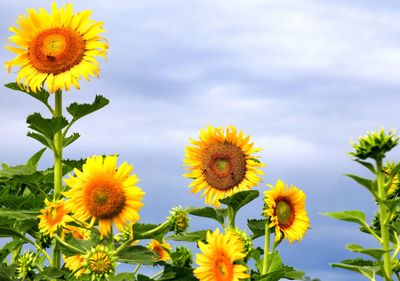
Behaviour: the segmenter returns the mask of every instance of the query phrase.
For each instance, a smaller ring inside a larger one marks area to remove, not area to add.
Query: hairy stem
[[[264,249],[263,266],[262,271],[262,275],[264,275],[268,273],[269,261],[269,257],[270,241],[269,222],[268,218],[265,225],[265,232]]]

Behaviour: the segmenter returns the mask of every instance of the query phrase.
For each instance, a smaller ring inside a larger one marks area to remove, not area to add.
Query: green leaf
[[[39,162],[42,156],[46,149],[47,148],[44,148],[40,150],[36,153],[29,159],[25,165],[29,166],[33,166],[33,167],[37,168]]]
[[[34,280],[62,280],[65,273],[60,269],[59,269],[52,267],[46,267],[45,269],[38,274],[36,275]]]
[[[152,281],[154,280],[144,275],[140,274],[138,274],[137,277],[137,281]]]
[[[369,170],[374,174],[376,173],[375,168],[371,163],[357,159],[355,159],[353,160],[359,163],[365,167]]]
[[[347,246],[346,244],[346,249],[350,250],[350,251],[364,254],[372,257],[379,261],[386,251],[382,250],[384,249],[374,248],[363,248],[362,246],[355,244],[348,244]]]
[[[80,134],[78,133],[73,133],[72,135],[63,139],[63,147],[66,147],[72,143],[80,137]]]
[[[75,121],[89,114],[102,108],[108,104],[109,104],[109,100],[104,97],[100,95],[96,95],[94,102],[92,104],[82,103],[84,104],[79,104],[75,102],[71,104],[67,107],[67,111],[72,115]]]
[[[247,222],[247,224],[249,228],[252,232],[252,238],[253,240],[257,238],[265,235],[265,229],[266,219],[248,219]]]
[[[0,218],[4,218],[11,219],[15,220],[20,221],[35,219],[39,213],[34,211],[26,210],[12,210],[1,208],[0,209]]]
[[[33,113],[27,117],[27,122],[29,125],[28,127],[33,130],[41,134],[51,140],[53,140],[56,133],[60,131],[65,127],[68,125],[68,121],[63,117],[59,116],[60,117],[52,117],[51,119],[47,118],[43,118],[40,113]]]
[[[0,237],[11,237],[18,238],[28,243],[30,243],[29,239],[26,238],[25,235],[22,234],[18,231],[11,228],[7,227],[0,226]]]
[[[11,178],[17,175],[30,175],[34,173],[35,173],[36,169],[34,166],[23,165],[19,165],[14,167],[9,167],[2,170],[0,170],[0,178]]]
[[[2,249],[0,251],[0,263],[2,263],[7,256],[14,251],[26,243],[24,242],[19,239],[15,239],[10,242],[4,245]],[[1,277],[0,280],[2,280]]]
[[[51,149],[52,150],[54,149],[52,141],[43,135],[38,133],[32,132],[27,132],[27,136],[32,138],[38,141],[45,146]]]
[[[400,198],[393,198],[395,199],[383,200],[379,200],[380,205],[381,204],[384,204],[388,209],[391,212],[396,211],[400,204]]]
[[[172,236],[168,236],[167,239],[176,241],[195,242],[196,242],[207,239],[206,238],[206,233],[211,230],[201,230],[197,231],[188,233],[184,233],[180,235]]]
[[[351,178],[361,185],[365,187],[373,194],[375,194],[375,190],[377,190],[376,186],[376,182],[371,180],[354,175],[350,174],[347,174],[345,175]]]
[[[30,91],[29,90],[19,86],[18,83],[12,82],[14,83],[9,83],[4,86],[10,89],[23,92],[38,100],[43,103],[47,106],[48,104],[48,100],[50,95],[46,90],[42,89],[34,93]]]
[[[165,234],[170,230],[168,229],[162,229],[152,232],[148,235],[149,232],[157,229],[161,224],[158,225],[154,224],[150,224],[135,223],[132,227],[132,231],[134,240],[148,239],[152,239],[161,240]]]
[[[345,260],[340,263],[335,263],[329,264],[333,267],[341,268],[355,272],[359,273],[373,281],[375,277],[375,275],[380,269],[381,268],[371,261],[367,260],[360,259],[356,259],[354,260]]]
[[[356,210],[347,210],[349,211],[329,212],[325,212],[320,214],[327,216],[340,220],[349,222],[353,222],[359,224],[363,226],[365,226],[366,223],[365,218],[366,220],[365,215],[363,212]]]
[[[170,281],[198,281],[198,279],[194,277],[194,276],[193,272],[191,268],[182,267],[178,266],[174,266],[167,264],[165,264],[163,275],[157,280]]]
[[[117,275],[110,278],[110,281],[129,281],[136,280],[135,278],[135,274],[133,273],[124,272],[117,274]],[[150,278],[149,280],[151,280]]]
[[[209,207],[204,207],[202,208],[188,208],[188,213],[195,216],[209,218],[213,219],[220,223],[222,225],[224,224],[226,213],[227,210],[225,208],[221,209],[216,209]]]
[[[147,248],[143,246],[129,246],[125,248],[118,254],[118,259],[120,262],[132,264],[146,264],[150,265],[155,263],[157,261],[156,260],[152,252]]]
[[[255,190],[246,190],[248,191],[244,191],[238,192],[229,197],[223,198],[225,199],[220,199],[221,203],[231,207],[234,211],[236,213],[241,208],[258,197],[259,195],[259,191]]]

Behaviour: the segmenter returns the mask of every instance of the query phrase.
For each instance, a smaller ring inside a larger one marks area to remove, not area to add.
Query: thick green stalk
[[[264,275],[268,273],[269,261],[269,257],[270,241],[269,222],[269,220],[267,220],[265,226],[265,234],[264,249],[263,266],[262,271],[262,275]]]
[[[63,147],[62,130],[56,133],[54,140],[54,152],[53,150],[54,156],[54,200],[58,200],[61,194],[62,190],[62,151]],[[54,117],[62,117],[62,93],[59,89],[55,94],[55,104]],[[52,263],[54,267],[59,268],[61,267],[61,253],[59,249],[57,249],[57,240],[55,239],[53,247],[53,261]]]
[[[387,222],[388,211],[386,206],[383,203],[379,204],[380,210],[381,237],[383,250],[386,251],[383,257],[384,264],[385,280],[392,281],[392,271],[391,258],[389,250],[390,249],[389,240],[389,232]],[[377,175],[378,193],[379,197],[382,201],[386,199],[386,193],[384,185],[384,176],[382,170],[383,169],[382,164],[382,159],[376,159],[377,169]]]

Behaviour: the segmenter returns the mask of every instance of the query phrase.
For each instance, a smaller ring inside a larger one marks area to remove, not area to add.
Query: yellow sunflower
[[[74,169],[75,176],[70,175],[70,177],[64,181],[71,189],[63,194],[68,198],[66,203],[77,219],[83,221],[90,219],[93,225],[97,219],[99,222],[99,229],[101,236],[109,236],[113,222],[122,233],[126,226],[137,221],[141,218],[138,213],[143,205],[141,201],[145,193],[135,185],[140,180],[135,174],[130,175],[134,167],[125,162],[120,165],[117,170],[117,156],[94,156],[88,158],[82,168],[82,171]]]
[[[166,261],[171,259],[170,255],[167,250],[169,250],[169,252],[172,248],[170,244],[163,239],[161,244],[158,240],[152,239],[148,246],[148,248],[156,253],[158,257],[157,260],[159,260]]]
[[[307,231],[310,225],[305,206],[305,202],[306,196],[304,192],[294,186],[285,186],[284,181],[278,180],[275,187],[269,184],[271,190],[265,191],[264,194],[264,201],[266,205],[266,208],[263,213],[268,217],[270,222],[269,227],[271,228],[275,227],[275,241],[279,241],[282,237],[282,231],[285,239],[288,239],[290,243],[296,240],[301,240]]]
[[[206,244],[202,242],[197,242],[202,253],[200,254],[196,254],[196,263],[200,266],[194,270],[195,276],[201,281],[238,281],[242,279],[246,279],[251,276],[247,273],[247,267],[240,264],[235,264],[235,261],[241,260],[246,256],[243,252],[243,243],[238,237],[238,236],[229,231],[225,234],[220,234],[219,229],[216,229],[213,233],[209,232],[207,233]]]
[[[230,196],[239,191],[248,190],[257,185],[262,179],[257,175],[263,175],[263,173],[259,168],[264,166],[253,153],[259,152],[262,148],[254,148],[249,136],[245,136],[242,131],[238,132],[234,126],[229,126],[225,129],[220,127],[216,128],[209,126],[207,128],[200,130],[200,140],[195,140],[191,139],[192,146],[188,146],[185,151],[186,157],[183,164],[190,170],[184,177],[195,179],[190,185],[193,193],[204,191],[201,197],[205,197],[206,204],[212,205],[219,207],[219,199]]]
[[[12,27],[8,29],[16,34],[8,39],[17,46],[5,47],[18,55],[14,59],[5,63],[10,73],[12,66],[19,66],[20,68],[17,78],[17,82],[35,92],[45,85],[51,93],[64,89],[69,90],[72,84],[75,88],[79,89],[78,81],[82,76],[88,80],[90,76],[99,76],[99,65],[96,57],[106,57],[108,46],[108,42],[98,34],[104,33],[103,22],[98,22],[89,18],[93,11],[87,10],[77,13],[73,13],[71,4],[67,4],[58,9],[57,5],[53,2],[51,14],[42,8],[37,11],[33,9],[28,9],[28,15],[20,16],[17,21],[18,27]]]
[[[77,279],[83,274],[87,271],[86,270],[84,267],[85,257],[84,255],[72,255],[74,256],[67,257],[63,256],[65,263],[65,267],[69,269],[70,271],[74,273],[74,275]]]
[[[40,220],[39,225],[39,230],[43,233],[52,237],[54,232],[56,232],[59,227],[64,227],[66,223],[72,221],[72,218],[68,215],[68,211],[65,206],[64,201],[60,200],[61,201],[51,202],[46,198],[45,200],[46,208],[41,210],[41,215],[37,215]]]
[[[83,265],[86,267],[86,273],[90,274],[92,280],[109,280],[110,275],[114,275],[116,264],[116,258],[113,251],[109,250],[103,245],[97,245],[96,248],[91,248],[84,257],[85,261]]]

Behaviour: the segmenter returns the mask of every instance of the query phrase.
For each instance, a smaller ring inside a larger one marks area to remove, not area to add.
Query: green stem
[[[171,228],[169,220],[166,221],[157,227],[153,229],[146,232],[139,234],[138,232],[138,238],[145,238],[149,236],[151,236],[155,234],[163,232],[170,229]]]
[[[265,232],[264,251],[264,255],[263,262],[262,275],[264,275],[268,273],[269,261],[269,257],[270,241],[269,222],[268,218],[265,225]]]
[[[55,134],[54,141],[54,151],[53,149],[54,157],[54,200],[58,200],[61,194],[62,190],[62,153],[63,145],[62,132],[60,131]],[[55,102],[54,117],[62,117],[62,93],[59,89],[55,94]],[[61,268],[61,253],[57,246],[57,240],[55,240],[53,246],[53,267],[57,268]]]
[[[138,271],[142,264],[140,262],[136,267],[133,272],[134,275],[136,275]]]
[[[385,280],[391,281],[392,271],[391,258],[389,250],[390,250],[389,239],[389,234],[387,222],[388,211],[385,205],[382,202],[380,205],[379,203],[380,211],[381,235],[383,249],[385,252],[383,256],[384,266]],[[377,173],[378,194],[381,201],[386,200],[386,191],[384,185],[384,176],[382,170],[383,169],[382,164],[382,159],[378,158],[380,159],[376,159],[377,169],[376,173]]]
[[[228,225],[229,229],[235,229],[235,219],[236,215],[232,207],[230,206],[228,206]]]
[[[154,279],[162,275],[163,271],[161,271],[151,277],[151,279]]]
[[[56,234],[54,234],[54,238],[61,244],[66,247],[74,251],[78,252],[82,254],[86,254],[85,253],[84,251],[73,246],[64,241]]]

